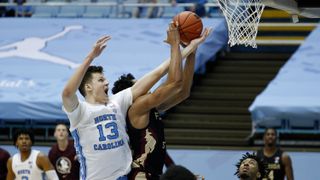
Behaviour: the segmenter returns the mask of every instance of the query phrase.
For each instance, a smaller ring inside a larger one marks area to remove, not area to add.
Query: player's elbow
[[[184,88],[182,94],[182,99],[185,100],[190,97],[191,91],[189,88]]]
[[[177,79],[172,83],[175,88],[179,91],[181,91],[183,86],[183,82],[182,79]]]
[[[175,82],[171,83],[171,87],[172,89],[170,92],[170,96],[175,97],[175,99],[179,99],[180,101],[184,100],[190,96],[190,89],[184,87],[182,80],[181,82],[179,81],[180,82]]]
[[[180,84],[176,90],[176,93],[179,98],[179,99],[183,100],[187,99],[190,95],[191,90],[189,89],[191,88],[187,88],[183,86],[183,83],[181,83],[181,86]]]
[[[182,87],[177,91],[179,92],[178,95],[178,99],[180,99],[180,101],[183,101],[187,99],[190,95],[190,90],[188,89],[186,89]]]
[[[62,96],[63,98],[67,98],[73,96],[74,93],[69,89],[68,88],[64,88],[62,92]]]

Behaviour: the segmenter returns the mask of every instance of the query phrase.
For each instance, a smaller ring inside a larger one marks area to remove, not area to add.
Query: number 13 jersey
[[[74,140],[75,146],[80,163],[80,179],[85,180],[114,180],[121,176],[128,174],[130,170],[130,166],[132,161],[132,157],[128,142],[129,138],[126,132],[126,125],[125,116],[129,107],[132,103],[132,95],[131,88],[128,88],[112,96],[106,105],[102,105],[90,104],[86,102],[80,102],[77,108],[72,112],[67,112],[64,108],[64,110],[68,116],[70,123],[70,130]]]

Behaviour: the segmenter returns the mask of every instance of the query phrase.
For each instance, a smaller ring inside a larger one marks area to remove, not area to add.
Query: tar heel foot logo
[[[1,80],[0,78],[0,88],[31,88],[36,86],[36,83],[32,80]]]
[[[71,26],[65,26],[63,30],[60,32],[51,36],[42,38],[40,37],[28,37],[24,39],[21,41],[14,42],[10,44],[2,46],[0,46],[0,60],[4,58],[17,57],[25,58],[30,60],[33,61],[44,61],[53,63],[67,66],[72,69],[76,68],[81,64],[78,64],[70,60],[60,57],[56,56],[51,53],[49,54],[45,52],[41,51],[50,43],[50,41],[60,38],[61,38],[67,34],[69,32],[83,29],[83,26],[79,25],[73,25]]]

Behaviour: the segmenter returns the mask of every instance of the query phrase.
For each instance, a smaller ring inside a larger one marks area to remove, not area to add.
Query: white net
[[[229,42],[228,42],[230,46],[239,45],[251,46],[255,49],[257,47],[256,43],[256,39],[260,18],[265,6],[260,0],[218,0],[219,5],[227,21],[228,26]]]

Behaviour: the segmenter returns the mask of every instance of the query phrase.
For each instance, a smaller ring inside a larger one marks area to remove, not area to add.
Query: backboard
[[[261,2],[267,6],[278,9],[284,10],[293,15],[299,15],[304,16],[310,18],[320,18],[320,1],[318,0],[262,0]]]

